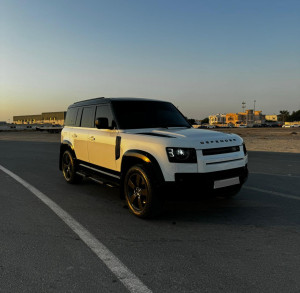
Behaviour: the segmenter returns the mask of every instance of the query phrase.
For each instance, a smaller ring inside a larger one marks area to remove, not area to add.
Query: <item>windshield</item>
[[[115,117],[117,118],[117,122],[120,129],[131,129],[148,128],[152,128],[185,127],[191,127],[184,117],[177,109],[174,105],[168,102],[154,101],[130,101],[112,101],[113,108],[115,113]]]

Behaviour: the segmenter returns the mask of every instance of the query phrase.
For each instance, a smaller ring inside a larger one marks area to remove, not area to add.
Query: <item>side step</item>
[[[83,177],[83,178],[90,179],[97,183],[113,188],[117,188],[120,186],[119,182],[117,182],[108,178],[101,177],[94,174],[88,173],[81,170],[79,171],[77,171],[76,174]]]

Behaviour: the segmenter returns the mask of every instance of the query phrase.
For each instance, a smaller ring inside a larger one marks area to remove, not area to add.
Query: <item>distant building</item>
[[[253,123],[257,125],[265,124],[265,116],[266,115],[262,114],[262,111],[254,111],[254,114],[253,119],[254,117]]]
[[[243,125],[248,126],[259,125],[265,123],[265,115],[262,114],[262,111],[255,111],[251,109],[249,109],[244,112],[234,113],[230,113],[226,114],[226,123],[230,125],[235,126]]]
[[[255,111],[251,109],[249,109],[244,112],[235,113],[219,114],[209,116],[209,124],[212,125],[216,125],[223,126],[221,125],[234,126],[244,125],[247,126],[252,126],[256,124],[259,125],[265,123],[265,115],[262,114],[262,111]]]
[[[300,121],[294,121],[292,122],[285,122],[284,125],[290,125],[288,126],[295,125],[300,127]]]
[[[238,113],[227,113],[226,116],[226,124],[229,126],[234,126],[238,125],[245,124],[245,116]]]
[[[274,121],[274,122],[278,121],[278,115],[265,115],[265,120],[270,121]]]
[[[226,124],[226,114],[218,114],[214,115],[210,115],[209,118],[209,123],[210,125],[221,124]]]
[[[5,126],[7,123],[4,121],[0,121],[0,126]]]
[[[63,125],[65,120],[66,112],[64,111],[62,112],[47,112],[37,115],[27,115],[17,116],[13,116],[13,123],[18,124],[54,124]]]

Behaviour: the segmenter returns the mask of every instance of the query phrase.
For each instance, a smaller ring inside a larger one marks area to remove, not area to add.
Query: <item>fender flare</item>
[[[68,145],[74,152],[74,147],[70,141],[68,140],[63,140],[60,147],[61,149],[66,145]]]
[[[61,164],[63,151],[66,147],[66,146],[70,148],[73,152],[75,155],[74,147],[71,142],[67,140],[63,140],[60,145],[60,149],[59,162],[59,170],[62,170],[62,166]]]
[[[147,152],[139,150],[129,150],[125,152],[122,157],[121,170],[122,176],[124,176],[123,172],[122,172],[125,166],[127,157],[128,158],[134,158],[142,161],[146,164],[148,165],[149,164],[154,170],[154,172],[158,178],[164,181],[164,177],[160,166],[158,162],[155,157]]]

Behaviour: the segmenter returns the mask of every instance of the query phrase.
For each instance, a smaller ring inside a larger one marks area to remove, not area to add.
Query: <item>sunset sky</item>
[[[256,100],[256,110],[263,110],[264,114],[275,114],[284,109],[291,111],[300,109],[300,1],[282,0],[278,1],[214,0],[199,1],[156,0],[58,1],[29,0],[25,1],[0,0],[0,121],[12,121],[13,115],[34,114],[50,111],[65,111],[70,103],[80,100],[102,96],[109,97],[144,97],[171,101],[189,118],[202,119],[211,114],[241,111],[242,102],[246,101],[246,108],[253,108],[253,101]]]

